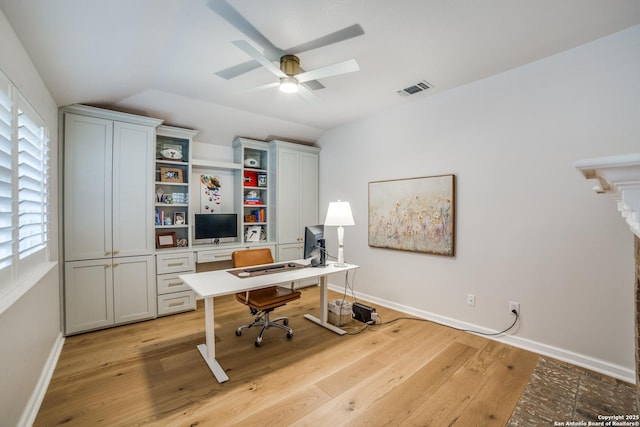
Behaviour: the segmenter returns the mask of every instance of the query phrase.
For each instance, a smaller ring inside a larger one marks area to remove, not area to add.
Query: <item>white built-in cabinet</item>
[[[277,256],[278,261],[285,261],[303,258],[304,248],[304,228],[309,225],[315,225],[319,223],[319,148],[310,146],[279,141],[270,141],[270,146],[272,173],[272,184],[275,188],[273,199],[271,203],[276,226]]]
[[[78,105],[61,109],[61,130],[64,148],[64,175],[63,206],[65,277],[65,333],[70,334],[155,317],[157,310],[154,255],[155,239],[153,224],[155,129],[163,121],[154,119]]]

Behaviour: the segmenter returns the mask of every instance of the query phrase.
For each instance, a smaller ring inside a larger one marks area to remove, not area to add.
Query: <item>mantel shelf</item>
[[[192,159],[192,167],[197,168],[223,169],[232,170],[239,170],[243,167],[240,163],[224,162],[212,160],[196,159]]]
[[[589,159],[576,162],[575,167],[588,179],[597,179],[599,184],[592,189],[598,193],[611,193],[617,203],[617,207],[635,235],[640,237],[640,153],[623,155]]]

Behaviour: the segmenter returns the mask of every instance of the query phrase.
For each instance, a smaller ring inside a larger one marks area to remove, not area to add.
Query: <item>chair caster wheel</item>
[[[291,339],[293,335],[292,333],[287,333],[286,336],[288,339]]]
[[[289,320],[287,319],[283,319],[283,322],[284,326],[288,326],[289,322]]]
[[[241,336],[242,333],[241,330],[236,330],[235,332],[236,336]]]
[[[261,347],[261,341],[255,341],[255,344],[254,342],[255,347]]]

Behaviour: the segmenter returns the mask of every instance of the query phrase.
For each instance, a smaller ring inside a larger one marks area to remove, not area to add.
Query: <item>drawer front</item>
[[[231,260],[232,252],[239,248],[236,248],[232,250],[215,250],[197,251],[197,262],[200,263],[216,262],[223,261],[227,261]]]
[[[166,274],[157,276],[157,289],[158,295],[166,294],[170,293],[184,291],[188,291],[192,289],[187,285],[179,278],[179,274],[183,273],[176,273],[174,274]]]
[[[180,272],[194,272],[195,270],[194,254],[191,252],[186,253],[174,254],[157,254],[157,274],[162,274]]]
[[[158,315],[160,316],[190,310],[194,310],[196,307],[196,302],[195,293],[192,291],[183,291],[170,294],[162,295],[158,295]]]

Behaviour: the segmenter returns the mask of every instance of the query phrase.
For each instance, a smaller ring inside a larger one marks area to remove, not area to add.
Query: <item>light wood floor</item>
[[[235,336],[235,327],[250,320],[247,310],[230,296],[215,300],[217,357],[231,380],[218,384],[195,347],[204,341],[204,317],[202,305],[195,311],[126,326],[68,337],[35,424],[39,426],[67,425],[72,426],[116,426],[127,425],[190,426],[270,425],[275,426],[381,426],[386,425],[453,426],[502,426],[506,424],[538,360],[538,355],[477,336],[428,322],[404,320],[370,329],[358,335],[339,336],[304,319],[303,313],[318,314],[319,288],[304,289],[301,299],[277,310],[280,315],[287,315],[295,332],[292,340],[287,340],[283,331],[272,329],[267,332],[261,348],[253,347],[256,330],[248,330],[240,337]],[[377,306],[384,322],[399,317],[400,313]],[[347,326],[353,331],[363,324],[354,322]]]

